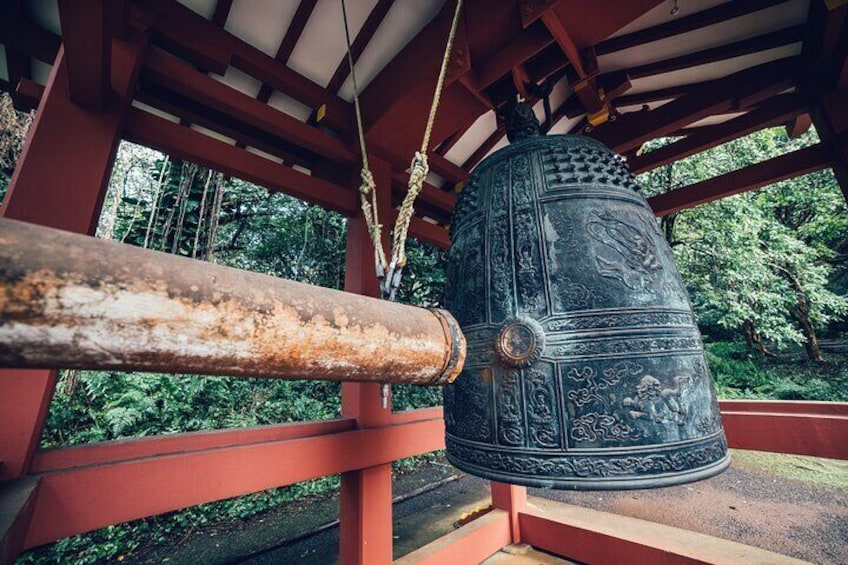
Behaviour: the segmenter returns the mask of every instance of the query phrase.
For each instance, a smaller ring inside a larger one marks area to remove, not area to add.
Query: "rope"
[[[341,0],[347,49],[347,55],[354,92],[354,102],[359,142],[362,160],[362,166],[360,174],[361,182],[359,191],[361,208],[365,219],[368,232],[374,248],[375,258],[375,270],[378,278],[382,279],[385,275],[388,266],[382,243],[382,226],[379,221],[378,205],[376,199],[376,185],[369,167],[359,96],[359,92],[355,72],[355,67],[351,51],[351,45],[345,1]]]
[[[429,172],[427,153],[436,115],[440,101],[461,12],[462,0],[457,0],[446,47],[444,53],[420,149],[416,151],[411,162],[407,193],[399,210],[394,229],[391,253],[391,261],[387,264],[381,236],[382,227],[379,222],[376,198],[376,186],[368,164],[364,129],[359,98],[359,91],[355,74],[345,0],[341,0],[345,31],[348,60],[354,92],[354,103],[362,162],[360,193],[360,203],[374,248],[377,277],[382,280],[381,287],[383,297],[393,300],[401,279],[402,271],[407,262],[405,243],[410,223],[414,213],[414,203],[423,188],[423,184]]]
[[[462,0],[457,0],[456,6],[433,97],[420,149],[413,157],[410,167],[410,175],[408,183],[408,191],[400,208],[393,235],[392,256],[392,263],[395,263],[398,269],[403,269],[407,262],[405,244],[410,222],[414,212],[413,204],[423,188],[423,184],[429,172],[429,166],[427,158],[428,148],[447,72],[449,62],[461,12]]]

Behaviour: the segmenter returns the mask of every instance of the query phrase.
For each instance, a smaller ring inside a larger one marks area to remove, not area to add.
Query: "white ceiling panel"
[[[225,25],[225,29],[272,57],[275,57],[286,31],[290,25],[298,6],[298,1],[260,0],[234,0]]]
[[[288,62],[289,67],[322,86],[327,86],[338,64],[346,57],[346,45],[342,12],[340,0],[319,0]],[[351,41],[355,38],[376,3],[376,0],[347,0],[346,4]]]

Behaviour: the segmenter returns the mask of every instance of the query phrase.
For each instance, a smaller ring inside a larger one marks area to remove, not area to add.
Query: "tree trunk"
[[[818,342],[816,333],[809,316],[810,309],[806,299],[802,294],[797,293],[798,303],[789,309],[789,313],[798,323],[806,340],[805,345],[805,349],[809,360],[818,363],[824,362],[823,356]]]
[[[152,201],[153,201],[153,206],[150,213],[144,239],[143,246],[144,248],[148,248],[151,243],[151,235],[161,202],[162,192],[162,188],[166,171],[167,167],[168,169],[170,157],[166,155],[159,173],[158,179]]]
[[[767,349],[761,335],[757,329],[755,323],[750,319],[743,322],[743,328],[745,335],[748,352],[752,352],[755,345],[758,352],[764,357],[775,357],[775,355]]]

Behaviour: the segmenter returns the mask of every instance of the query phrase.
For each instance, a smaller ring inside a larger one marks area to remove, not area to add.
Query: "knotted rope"
[[[368,165],[364,131],[359,99],[359,91],[355,75],[345,1],[341,0],[343,13],[348,60],[354,92],[354,102],[362,161],[360,200],[362,209],[375,252],[375,269],[378,277],[381,281],[381,291],[383,298],[394,299],[401,280],[403,269],[407,263],[405,243],[410,223],[414,213],[414,203],[423,188],[423,183],[430,172],[427,157],[428,148],[445,80],[461,12],[462,0],[457,0],[446,47],[444,53],[420,149],[416,151],[411,162],[407,193],[399,210],[393,233],[390,261],[387,265],[381,238],[382,227],[379,222],[376,199],[376,186]]]

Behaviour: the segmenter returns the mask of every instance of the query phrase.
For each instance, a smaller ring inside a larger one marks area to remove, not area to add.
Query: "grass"
[[[825,459],[813,457],[742,450],[732,450],[733,465],[743,467],[781,477],[833,488],[848,492],[848,461]]]

